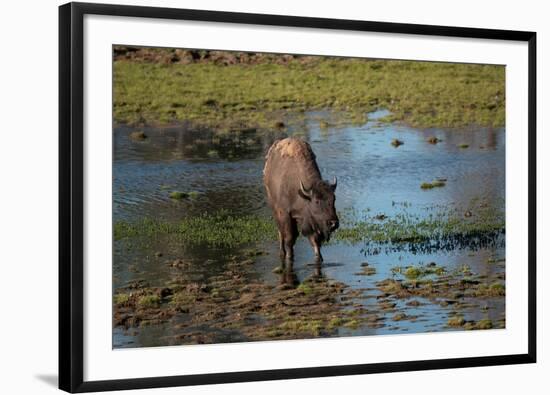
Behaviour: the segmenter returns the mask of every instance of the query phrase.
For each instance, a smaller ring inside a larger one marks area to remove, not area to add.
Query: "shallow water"
[[[369,123],[358,125],[340,125],[335,114],[320,112],[307,113],[301,122],[285,131],[286,135],[297,135],[311,143],[324,178],[338,177],[336,207],[339,212],[393,215],[406,212],[422,218],[440,209],[473,210],[481,204],[500,210],[504,210],[505,178],[505,129],[419,130],[405,126],[378,122],[377,117],[386,115],[384,111],[369,115]],[[173,222],[187,216],[227,209],[237,214],[271,215],[265,201],[262,180],[264,155],[274,139],[284,136],[283,132],[266,136],[252,131],[225,135],[176,127],[164,128],[139,128],[149,137],[143,141],[128,137],[134,129],[122,126],[114,129],[113,198],[114,207],[113,220],[133,221],[147,216]],[[436,262],[450,271],[466,264],[476,273],[492,276],[504,273],[504,264],[487,264],[489,258],[504,258],[504,238],[502,234],[493,244],[479,248],[457,248],[414,253],[410,251],[366,248],[364,244],[331,243],[323,248],[324,262],[320,270],[328,278],[343,282],[372,296],[361,301],[366,306],[376,303],[374,282],[392,277],[391,267],[421,263]],[[183,246],[166,236],[149,240],[115,241],[113,284],[115,289],[134,279],[145,279],[153,286],[161,286],[170,280],[171,271],[154,256],[156,251],[163,251],[163,260],[181,258],[200,263],[198,272],[189,274],[199,279],[222,272],[227,256],[237,251],[203,246]],[[452,330],[445,326],[453,307],[427,302],[419,307],[405,306],[401,300],[396,309],[421,317],[413,321],[386,322],[382,328],[341,329],[339,335],[361,335]],[[114,329],[114,347],[126,347],[166,345],[166,339],[175,331],[167,325],[127,330]],[[272,272],[279,264],[276,240],[253,247],[269,252],[256,260],[251,274],[274,284],[282,282],[281,276]],[[474,302],[478,306],[460,311],[465,318],[475,320],[488,318],[494,321],[504,318],[504,297]],[[298,282],[313,274],[312,253],[306,240],[298,238],[294,273]],[[198,192],[197,198],[177,202],[169,198],[170,191]],[[446,187],[422,190],[419,184],[439,178],[446,178]],[[243,341],[238,332],[217,334],[218,341]],[[377,270],[373,276],[357,275],[365,261]],[[425,140],[434,135],[442,141],[431,145]],[[405,143],[395,148],[389,143],[396,138]],[[320,120],[326,120],[330,126],[321,125]]]

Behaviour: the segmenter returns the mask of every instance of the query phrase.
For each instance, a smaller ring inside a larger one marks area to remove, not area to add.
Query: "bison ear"
[[[329,184],[333,192],[336,190],[337,184],[337,179],[335,175],[333,178],[333,181]]]
[[[301,197],[307,200],[311,200],[312,196],[312,189],[306,189],[303,184],[301,180],[300,181],[300,188],[298,192]]]

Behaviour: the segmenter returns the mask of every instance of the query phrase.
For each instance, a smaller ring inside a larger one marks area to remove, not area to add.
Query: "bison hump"
[[[315,160],[315,155],[312,150],[309,144],[301,139],[289,137],[275,142],[269,151],[268,156],[271,154],[276,153],[283,157],[302,159],[309,161]]]

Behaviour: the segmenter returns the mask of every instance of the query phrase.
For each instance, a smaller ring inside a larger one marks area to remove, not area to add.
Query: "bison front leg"
[[[315,256],[315,263],[319,263],[323,262],[323,258],[321,254],[321,241],[317,239],[316,235],[312,235],[308,238],[313,249]]]

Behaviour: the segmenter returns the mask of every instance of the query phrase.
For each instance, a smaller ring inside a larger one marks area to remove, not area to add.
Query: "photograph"
[[[113,44],[113,150],[112,173],[113,269],[113,348],[124,348],[382,335],[471,330],[506,329],[505,200],[506,102],[504,65],[454,63],[178,48],[139,47]]]

